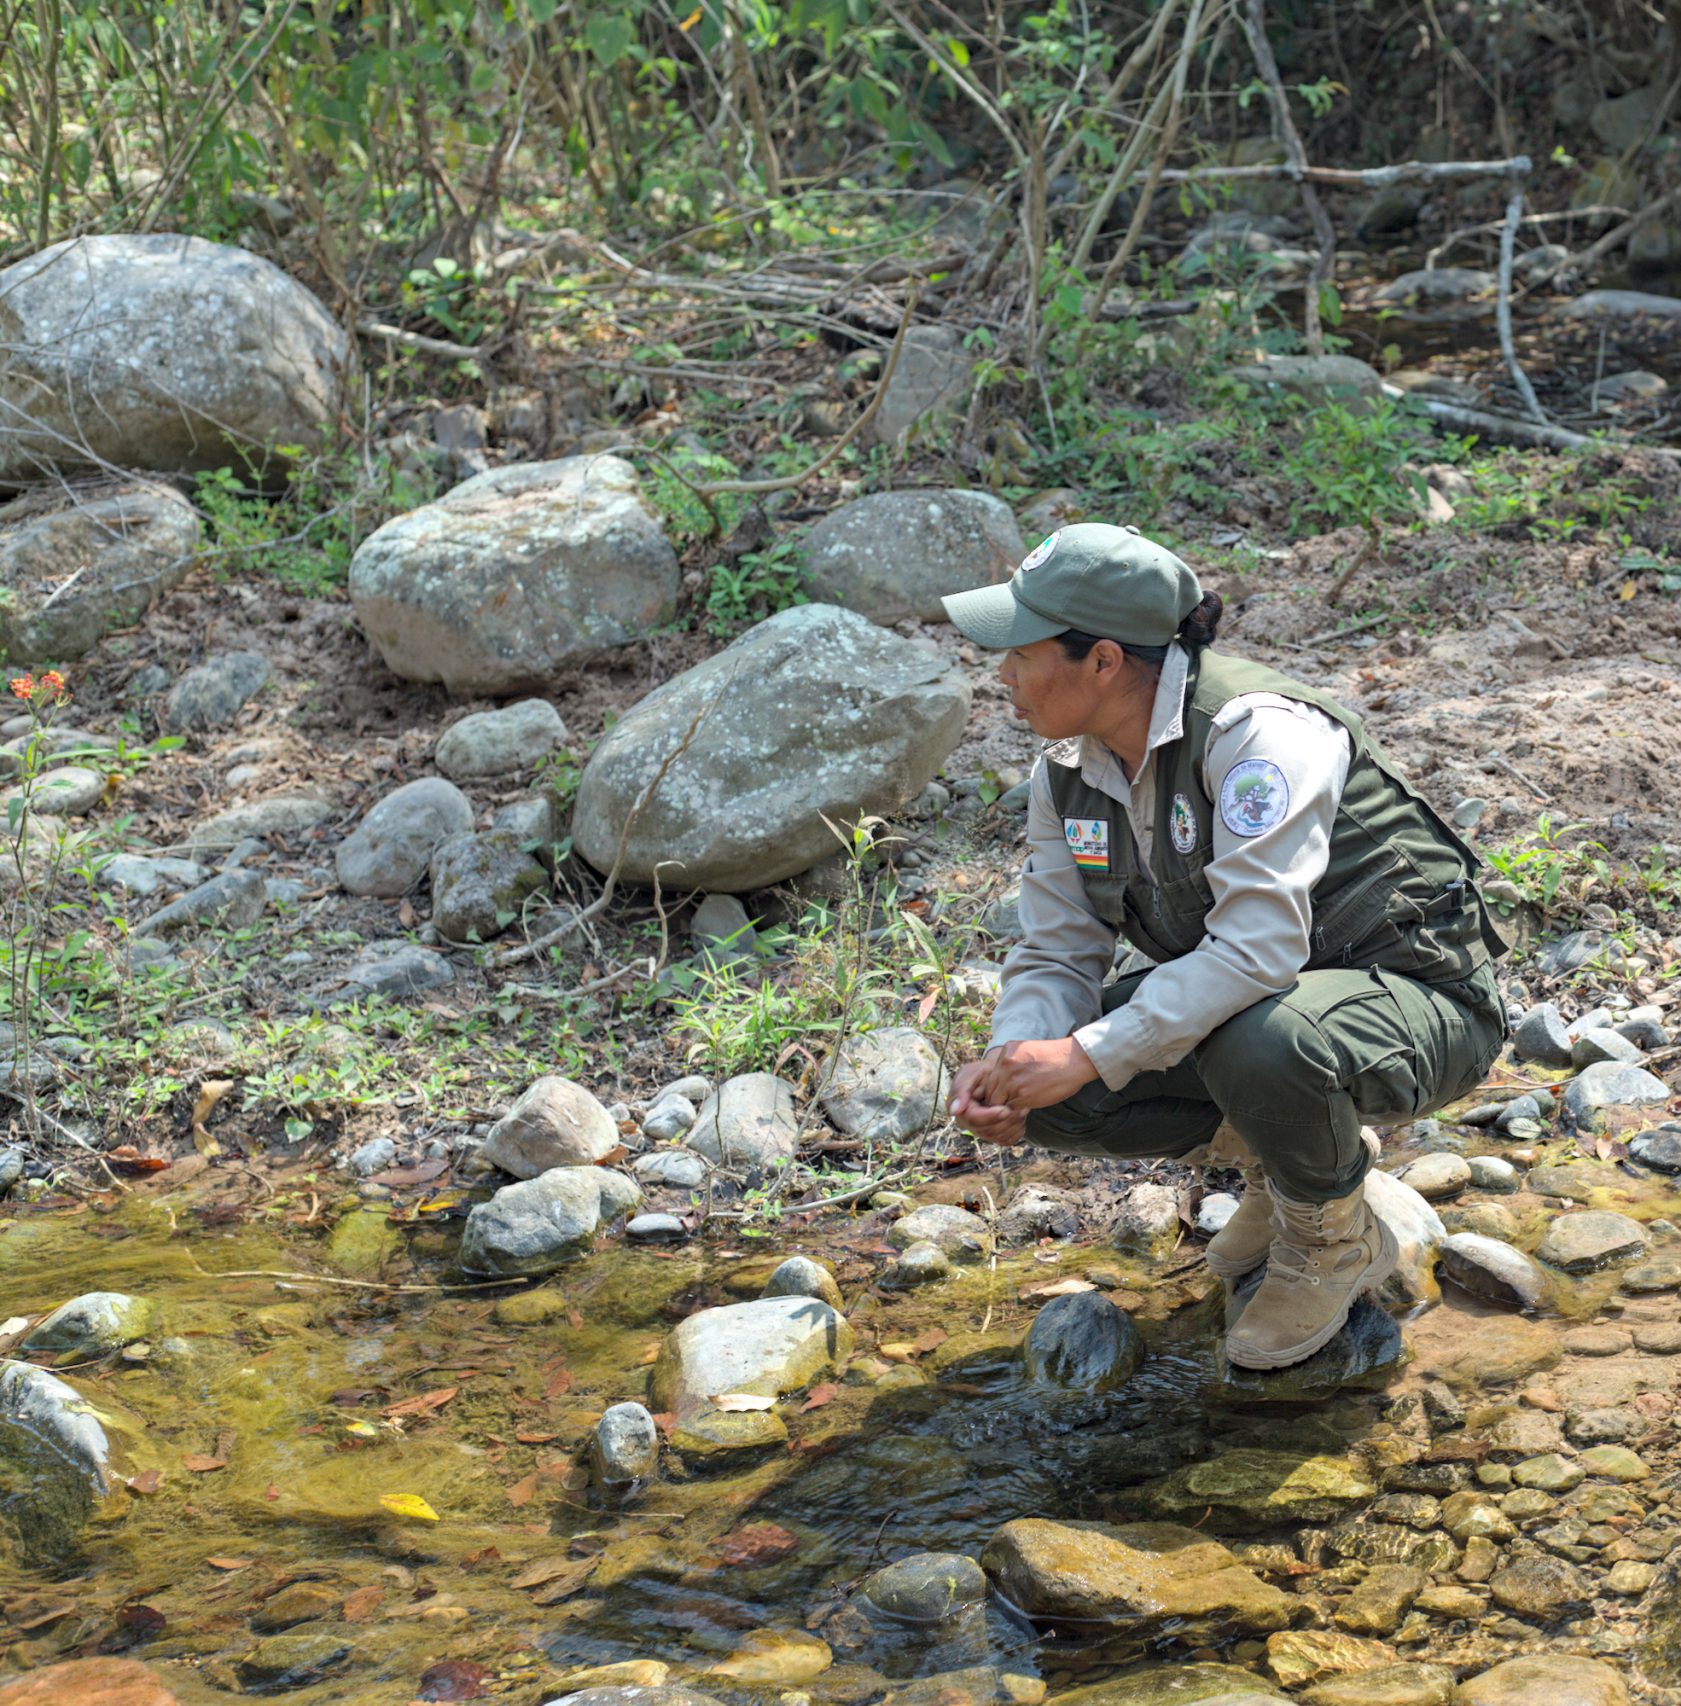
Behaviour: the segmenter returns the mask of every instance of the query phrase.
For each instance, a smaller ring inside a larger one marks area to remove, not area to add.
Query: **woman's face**
[[[1063,740],[1093,731],[1104,705],[1103,676],[1097,649],[1078,662],[1069,658],[1055,637],[1004,652],[999,668],[999,678],[1009,690],[1016,716],[1044,740]]]

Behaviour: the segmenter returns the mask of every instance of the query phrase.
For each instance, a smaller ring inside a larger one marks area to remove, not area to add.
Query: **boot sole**
[[[1393,1234],[1384,1222],[1377,1220],[1380,1237],[1378,1253],[1351,1290],[1347,1307],[1325,1327],[1300,1344],[1275,1353],[1251,1351],[1240,1354],[1227,1347],[1228,1361],[1239,1367],[1262,1370],[1294,1366],[1322,1349],[1340,1331],[1359,1296],[1380,1286],[1398,1266],[1400,1254],[1398,1244]]]

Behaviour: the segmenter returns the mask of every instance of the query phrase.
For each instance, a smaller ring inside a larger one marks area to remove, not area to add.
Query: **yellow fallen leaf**
[[[917,1353],[914,1344],[906,1340],[880,1344],[877,1348],[879,1356],[891,1362],[902,1363],[913,1361]]]
[[[1070,1277],[1058,1281],[1024,1287],[1019,1295],[1023,1298],[1050,1298],[1093,1291],[1097,1289],[1093,1282],[1082,1278]]]
[[[775,1398],[743,1393],[732,1393],[714,1396],[710,1401],[721,1412],[734,1412],[761,1411],[772,1409],[775,1403]]]
[[[440,1520],[437,1514],[425,1499],[415,1494],[402,1493],[381,1495],[379,1502],[384,1508],[396,1515],[429,1522],[436,1522]]]
[[[379,1430],[370,1423],[360,1420],[355,1420],[345,1424],[345,1432],[357,1438],[372,1439],[379,1437]]]
[[[201,1085],[196,1098],[191,1119],[192,1135],[196,1151],[207,1158],[222,1153],[220,1144],[208,1131],[205,1123],[218,1104],[235,1085],[233,1080],[207,1080]]]

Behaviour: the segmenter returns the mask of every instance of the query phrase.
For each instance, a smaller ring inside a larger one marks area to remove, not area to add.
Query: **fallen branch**
[[[1532,165],[1526,155],[1491,161],[1428,162],[1410,161],[1383,167],[1358,169],[1304,165],[1298,175],[1316,184],[1345,188],[1385,188],[1404,183],[1457,180],[1510,175],[1515,171],[1529,171]],[[1287,164],[1265,163],[1241,166],[1168,169],[1161,174],[1162,181],[1189,182],[1203,180],[1252,180],[1297,179],[1298,171]]]
[[[1681,457],[1681,449],[1585,435],[1554,425],[1543,425],[1465,407],[1384,384],[1384,395],[1410,404],[1444,426],[1457,432],[1472,433],[1491,442],[1562,451],[1585,451],[1601,454],[1613,454],[1633,449],[1673,459]]]
[[[423,335],[372,319],[359,319],[356,323],[357,330],[365,335],[384,339],[424,353],[455,359],[484,360],[486,350]]]
[[[1531,383],[1518,360],[1512,328],[1511,302],[1516,233],[1522,218],[1524,196],[1520,173],[1514,171],[1506,213],[1502,228],[1497,300],[1497,328],[1501,350],[1514,385],[1533,419],[1542,426],[1550,427],[1551,423],[1541,406]]]
[[[1605,233],[1585,250],[1568,255],[1553,265],[1537,273],[1529,282],[1529,290],[1540,289],[1562,273],[1586,274],[1601,258],[1622,246],[1643,226],[1681,201],[1681,186],[1677,186]]]

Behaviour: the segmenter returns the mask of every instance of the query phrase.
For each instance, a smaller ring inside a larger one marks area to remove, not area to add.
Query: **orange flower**
[[[68,697],[65,681],[61,674],[54,669],[44,673],[35,686],[39,695],[60,699]]]
[[[26,675],[12,679],[9,684],[10,690],[14,697],[27,701],[32,698],[36,688],[36,684],[32,675]]]

